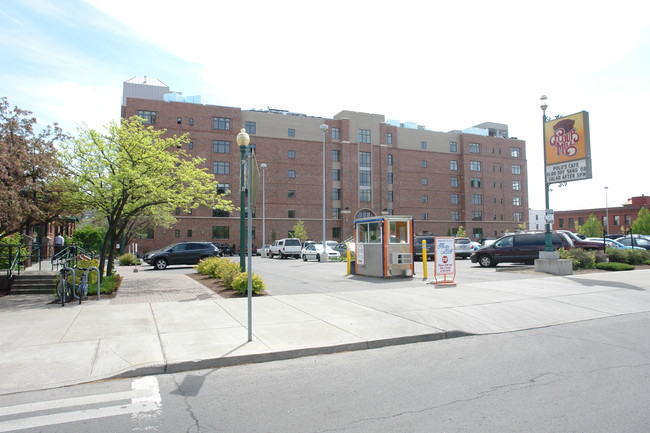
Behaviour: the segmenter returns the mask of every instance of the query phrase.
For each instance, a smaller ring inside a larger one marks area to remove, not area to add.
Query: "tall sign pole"
[[[550,209],[549,187],[548,178],[546,175],[546,163],[547,165],[546,156],[546,117],[545,113],[548,106],[546,101],[548,96],[543,95],[539,98],[541,102],[540,107],[543,112],[543,140],[544,146],[545,168],[545,243],[544,252],[553,252],[551,232],[551,221],[549,221],[549,215],[553,215]]]

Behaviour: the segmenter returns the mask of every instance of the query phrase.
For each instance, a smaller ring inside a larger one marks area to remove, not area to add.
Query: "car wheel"
[[[494,264],[492,258],[488,255],[483,255],[479,256],[477,261],[481,267],[487,267],[494,266]]]
[[[317,254],[316,257],[316,261],[320,262],[320,254]]]
[[[307,259],[306,255],[303,254],[302,257],[303,261],[307,261]]]
[[[155,269],[162,270],[166,269],[167,265],[167,260],[163,258],[160,258],[155,260],[154,265]]]

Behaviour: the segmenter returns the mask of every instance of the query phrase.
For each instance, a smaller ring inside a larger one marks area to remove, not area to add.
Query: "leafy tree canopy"
[[[643,207],[639,211],[637,218],[631,225],[632,232],[636,234],[650,234],[650,212],[647,208]]]
[[[111,274],[115,246],[123,234],[136,231],[143,224],[171,226],[175,219],[171,215],[176,208],[187,210],[203,205],[232,212],[232,203],[217,193],[217,180],[203,165],[204,159],[191,157],[181,148],[189,142],[188,135],[168,136],[165,130],[159,130],[143,125],[141,118],[136,116],[109,125],[105,134],[92,130],[80,130],[79,135],[66,143],[64,158],[65,164],[76,184],[72,200],[86,210],[105,220],[107,228],[100,260],[100,269],[107,263],[106,273]]]
[[[39,134],[35,130],[37,119],[31,116],[31,112],[23,110],[17,107],[11,108],[7,99],[3,96],[0,100],[0,238],[19,232],[24,228],[32,224],[52,221],[64,211],[66,205],[61,194],[68,188],[66,179],[61,177],[61,167],[58,161],[55,143],[65,137],[57,124],[45,127]]]
[[[304,243],[309,238],[306,229],[302,220],[298,220],[298,221],[294,226],[292,229],[292,236],[296,238],[300,239],[301,243]]]
[[[601,237],[603,234],[603,226],[600,220],[592,213],[590,215],[582,226],[576,224],[577,232],[587,237]]]

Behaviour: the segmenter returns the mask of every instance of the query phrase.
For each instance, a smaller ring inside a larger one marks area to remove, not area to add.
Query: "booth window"
[[[389,226],[390,234],[389,243],[408,243],[409,236],[408,231],[408,221],[390,221]]]
[[[370,222],[366,223],[358,224],[357,228],[358,232],[358,243],[382,243],[381,227],[378,222]]]

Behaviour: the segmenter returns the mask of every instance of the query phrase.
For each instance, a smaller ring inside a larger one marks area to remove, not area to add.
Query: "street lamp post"
[[[322,156],[322,237],[323,253],[321,254],[320,261],[324,262],[328,261],[327,249],[326,240],[326,152],[326,136],[328,129],[328,124],[321,124],[320,129],[323,133]]]
[[[243,127],[236,138],[241,154],[240,177],[240,244],[239,242],[240,250],[240,266],[241,272],[246,272],[245,255],[246,232],[245,229],[245,214],[246,210],[245,199],[246,194],[245,175],[246,159],[248,152],[248,146],[250,142],[250,138]]]
[[[262,247],[263,249],[266,244],[265,225],[265,170],[267,167],[267,163],[263,163],[259,165],[262,169],[262,179],[263,183],[262,194],[262,218],[263,222],[262,233]]]
[[[545,129],[546,117],[545,112],[548,107],[546,100],[547,100],[547,96],[543,94],[540,98],[540,107],[543,112],[543,151],[546,156],[546,127]],[[545,243],[544,252],[552,252],[553,250],[551,232],[551,225],[546,215],[545,216]],[[544,167],[545,187],[545,212],[547,215],[550,208],[549,191],[549,185],[546,174],[546,166]]]
[[[608,207],[608,186],[605,186],[604,189],[605,189],[606,201],[606,211],[605,222],[606,220],[605,227],[605,235],[609,235],[609,226]]]

